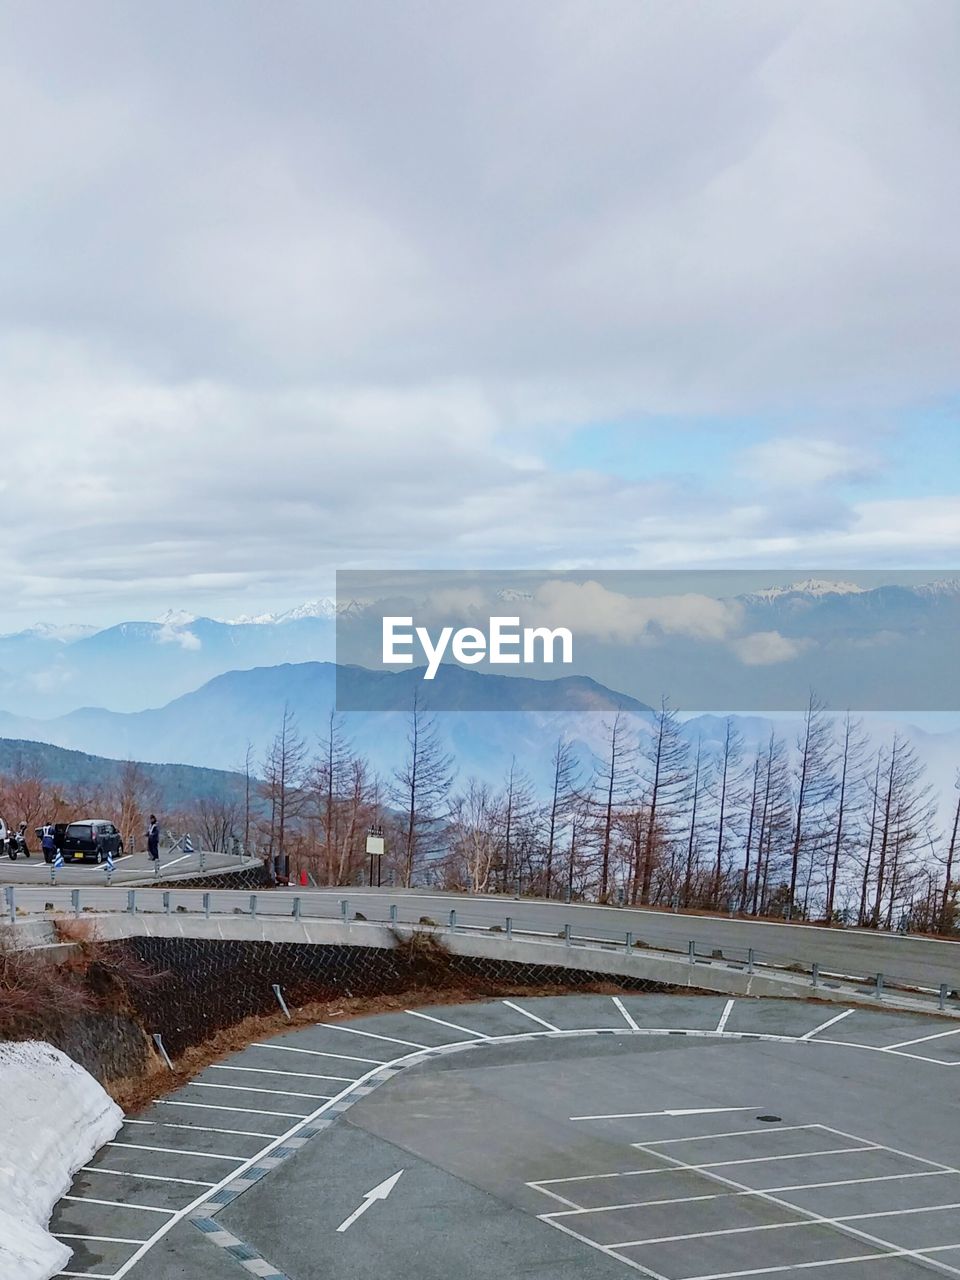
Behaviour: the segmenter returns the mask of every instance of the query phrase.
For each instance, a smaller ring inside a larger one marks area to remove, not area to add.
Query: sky
[[[171,607],[222,617],[281,608],[331,592],[336,568],[960,568],[960,166],[960,8],[895,0],[730,0],[715,6],[681,0],[491,0],[480,7],[411,0],[204,3],[0,2],[0,119],[5,120],[0,221],[0,632],[39,621],[101,623],[156,616]]]

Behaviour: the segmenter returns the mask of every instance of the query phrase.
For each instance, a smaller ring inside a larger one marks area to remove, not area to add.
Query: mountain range
[[[577,671],[590,674],[643,700],[656,701],[664,690],[685,707],[775,709],[802,704],[811,685],[834,705],[919,710],[960,709],[960,667],[954,657],[960,626],[960,583],[957,579],[876,586],[815,578],[733,595],[738,628],[716,640],[649,627],[638,639],[601,634],[586,627],[577,636]],[[350,654],[350,636],[377,632],[377,612],[352,599],[338,604],[322,598],[282,612],[221,620],[170,610],[154,621],[132,621],[105,628],[44,624],[0,637],[0,706],[19,717],[59,717],[80,707],[103,707],[119,713],[160,707],[226,672],[271,666],[335,660],[337,619],[348,623],[341,635],[341,654]],[[496,601],[521,615],[533,596],[508,588],[496,594]],[[373,666],[366,653],[348,660]]]

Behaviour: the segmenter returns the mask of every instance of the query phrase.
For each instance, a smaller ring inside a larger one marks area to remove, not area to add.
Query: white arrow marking
[[[366,1193],[362,1202],[355,1211],[344,1220],[337,1228],[337,1232],[344,1232],[368,1210],[374,1202],[386,1199],[405,1170],[401,1169],[371,1190]]]
[[[693,1116],[751,1110],[755,1107],[719,1107],[717,1108],[674,1109],[642,1113],[624,1113],[601,1115],[579,1116],[569,1117],[571,1121],[586,1120],[599,1120],[633,1118],[644,1118],[660,1116],[673,1117]]]

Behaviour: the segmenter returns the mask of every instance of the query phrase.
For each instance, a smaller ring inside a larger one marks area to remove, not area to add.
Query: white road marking
[[[954,1029],[900,1042],[886,1047],[893,1050],[900,1049],[909,1046],[960,1034],[960,1028],[954,1028]]]
[[[695,1141],[704,1141],[736,1136],[750,1136],[769,1135],[773,1136],[786,1131],[809,1130],[818,1126],[812,1125],[779,1125],[775,1128],[769,1127],[738,1131],[729,1131],[713,1134],[688,1136],[657,1140],[646,1139],[647,1145],[656,1146]]]
[[[689,1203],[728,1197],[744,1197],[754,1195],[754,1190],[717,1192],[713,1194],[662,1199],[625,1202],[611,1205],[584,1208],[551,1191],[539,1182],[530,1182],[526,1185],[567,1203],[576,1214],[583,1214],[641,1207],[645,1206]],[[932,1170],[810,1183],[788,1184],[763,1189],[770,1193],[776,1193],[848,1186],[857,1186],[877,1182],[956,1175],[952,1169],[945,1168]],[[645,1170],[629,1170],[624,1172],[584,1175],[574,1178],[551,1180],[561,1182],[616,1178],[637,1175]],[[569,1216],[564,1213],[558,1212],[549,1216]]]
[[[843,1020],[852,1014],[855,1010],[851,1008],[844,1011],[834,1016],[811,1030],[800,1037],[800,1041],[808,1041],[820,1033]]]
[[[254,1092],[280,1097],[288,1096],[297,1098],[310,1099],[328,1100],[331,1095],[322,1095],[252,1086],[219,1084],[194,1080],[184,1087],[196,1087],[231,1091]]]
[[[115,1169],[102,1166],[82,1166],[80,1171],[92,1173],[134,1178],[142,1180],[168,1182],[187,1185],[211,1188],[217,1185],[216,1184],[198,1180]]]
[[[359,1029],[338,1024],[319,1023],[318,1025],[326,1028],[376,1039],[382,1041],[399,1044],[416,1049],[425,1049],[430,1047],[419,1043],[381,1034],[364,1031]]]
[[[728,1020],[733,1010],[736,1001],[732,998],[727,1000],[718,1022],[716,1029],[717,1033],[722,1033],[725,1029]]]
[[[148,1151],[153,1152],[174,1154],[180,1156],[187,1156],[233,1162],[238,1164],[243,1163],[246,1158],[218,1153],[213,1153],[176,1148],[170,1148],[139,1144],[111,1141],[104,1145],[111,1147]]]
[[[600,1244],[594,1240],[575,1231],[564,1224],[550,1220],[550,1225],[584,1244],[609,1257],[615,1258],[619,1262],[646,1276],[651,1280],[669,1280],[669,1278],[638,1262],[615,1252],[608,1246]]]
[[[180,857],[160,864],[161,870],[164,870],[181,862],[192,856],[191,854],[185,854]]]
[[[405,1010],[408,1014],[466,1034],[475,1036],[481,1039],[488,1039],[487,1035],[469,1028],[414,1010]]]
[[[125,1119],[123,1123],[183,1130],[194,1132],[242,1136],[249,1136],[257,1138],[271,1138],[277,1135],[256,1131],[247,1131],[167,1122]]]
[[[208,1110],[215,1110],[243,1114],[264,1115],[295,1119],[304,1118],[298,1113],[289,1113],[260,1109],[233,1107],[223,1105],[199,1103],[169,1099],[158,1099],[154,1099],[154,1105],[166,1105]]]
[[[755,1110],[755,1106],[742,1106],[740,1107],[731,1107],[676,1109],[663,1110],[640,1113],[617,1113],[568,1117],[572,1121],[624,1119],[630,1118],[678,1117],[748,1111]]]
[[[544,1019],[509,1000],[505,999],[501,1003],[547,1029],[554,1032],[559,1031],[559,1028]]]
[[[62,1240],[74,1240],[139,1245],[145,1244],[146,1240],[119,1237],[53,1232],[54,1238]]]
[[[405,1170],[401,1169],[369,1191],[365,1193],[361,1204],[336,1229],[338,1233],[346,1232],[375,1202],[385,1200],[396,1185]]]
[[[621,1014],[629,1027],[633,1030],[640,1030],[639,1026],[632,1016],[626,1008],[619,997],[613,995],[612,999],[615,1006]]]
[[[659,1244],[696,1239],[712,1239],[716,1237],[795,1228],[808,1228],[820,1226],[816,1221],[786,1221],[731,1228],[720,1228],[703,1232],[694,1232],[665,1236],[622,1241],[610,1246],[616,1249],[654,1244]]]
[[[95,1204],[110,1207],[125,1208],[169,1215],[175,1214],[176,1210],[127,1202],[121,1202],[82,1196],[64,1195],[61,1199],[74,1202]]]
[[[210,1064],[208,1068],[225,1071],[234,1071],[259,1074],[268,1074],[296,1078],[311,1078],[344,1082],[349,1082],[356,1078],[308,1072],[300,1072],[286,1071],[274,1069],[217,1064]]]
[[[85,1280],[116,1280],[113,1275],[106,1273],[61,1271],[56,1275],[66,1277],[81,1277]]]
[[[734,1160],[722,1160],[696,1164],[684,1164],[683,1167],[692,1171],[698,1171],[759,1163],[770,1163],[788,1160],[795,1160],[837,1154],[850,1154],[877,1150],[881,1144],[871,1144],[863,1146],[834,1148],[807,1152],[760,1157],[743,1158]],[[648,1174],[661,1174],[671,1170],[663,1169],[639,1171]],[[631,1145],[641,1150],[646,1150],[648,1145],[640,1143],[632,1143]],[[664,1154],[663,1159],[673,1159]],[[659,1155],[663,1153],[651,1152]]]
[[[879,1252],[854,1256],[772,1266],[689,1277],[688,1280],[734,1280],[739,1277],[763,1275],[832,1266],[838,1266],[870,1260],[877,1260],[900,1257],[908,1257],[921,1262],[925,1260],[935,1268],[947,1274],[960,1275],[960,1271],[928,1256],[929,1254],[946,1251],[960,1247],[960,1243],[947,1245],[930,1246],[917,1250],[895,1247]]]
[[[321,1051],[285,1045],[260,1042],[254,1042],[252,1047],[318,1056],[328,1057],[374,1065],[380,1065],[379,1060],[325,1051]]]
[[[711,1171],[711,1166],[691,1166],[676,1158],[635,1143],[634,1145],[651,1156],[666,1161],[677,1170],[692,1170],[703,1171],[705,1177],[721,1185],[740,1191],[753,1191],[757,1198],[820,1225],[829,1226],[841,1233],[882,1249],[896,1251],[899,1246],[888,1240],[874,1236],[851,1225],[826,1215],[822,1215],[793,1203],[779,1199],[768,1191],[758,1190]],[[947,1274],[960,1276],[960,1271],[946,1264],[924,1256],[920,1250],[900,1250],[902,1255],[926,1262]],[[892,1148],[882,1148],[880,1144],[873,1144],[861,1150],[877,1149],[896,1150]],[[709,1277],[692,1277],[688,1280],[719,1280],[719,1276]],[[786,1268],[753,1269],[753,1274],[762,1274],[763,1270],[790,1269]],[[705,1239],[715,1233],[701,1233]],[[792,1264],[799,1269],[808,1264]]]

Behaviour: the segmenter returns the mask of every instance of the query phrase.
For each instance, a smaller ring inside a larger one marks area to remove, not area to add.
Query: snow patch
[[[55,1204],[68,1190],[74,1173],[119,1131],[124,1114],[95,1079],[61,1051],[44,1042],[0,1043],[0,1097],[3,1101],[3,1124],[0,1128],[0,1280],[49,1280],[66,1266],[72,1251],[46,1229]]]

